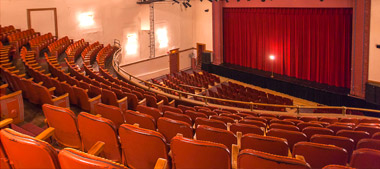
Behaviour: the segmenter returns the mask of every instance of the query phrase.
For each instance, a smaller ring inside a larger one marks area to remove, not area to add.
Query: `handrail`
[[[129,76],[129,80],[131,81],[134,79],[145,84],[143,87],[148,90],[152,92],[152,86],[154,86],[158,88],[167,90],[178,93],[178,99],[181,100],[183,95],[185,95],[202,98],[203,99],[205,104],[208,105],[208,100],[213,100],[232,103],[245,104],[250,106],[250,110],[252,111],[254,110],[254,106],[267,106],[271,107],[292,108],[296,108],[297,110],[297,114],[299,114],[299,110],[302,109],[339,109],[341,110],[343,115],[346,115],[347,110],[359,111],[368,112],[379,113],[380,115],[380,110],[350,107],[340,106],[303,106],[285,105],[271,104],[261,103],[249,102],[233,100],[212,97],[189,93],[162,86],[153,83],[140,79],[137,77],[132,75],[124,70],[119,68],[119,62],[120,56],[116,56],[121,54],[121,47],[118,51],[114,53],[114,57],[112,58],[116,60],[117,61],[113,61],[115,66],[117,67],[117,71],[120,72],[121,69],[121,71]]]

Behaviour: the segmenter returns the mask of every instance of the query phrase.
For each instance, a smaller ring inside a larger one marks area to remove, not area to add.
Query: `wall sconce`
[[[133,33],[135,34],[128,34],[127,37],[127,42],[125,46],[125,48],[127,55],[132,55],[137,54],[138,45],[137,34]]]
[[[85,12],[87,13],[82,13],[78,15],[79,26],[83,28],[84,27],[89,27],[94,25],[95,23],[94,19],[94,15],[93,12]]]

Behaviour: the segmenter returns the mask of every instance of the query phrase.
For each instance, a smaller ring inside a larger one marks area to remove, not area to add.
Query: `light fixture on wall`
[[[161,28],[156,30],[157,40],[159,44],[159,48],[164,48],[168,47],[168,41],[169,43],[167,29],[165,28]]]
[[[133,55],[137,54],[138,45],[137,34],[135,33],[131,34],[128,34],[127,37],[127,42],[125,46],[125,48],[127,55]]]
[[[79,20],[79,26],[83,28],[92,26],[95,24],[94,17],[94,13],[92,12],[84,12],[86,13],[82,13],[77,16],[78,22]]]

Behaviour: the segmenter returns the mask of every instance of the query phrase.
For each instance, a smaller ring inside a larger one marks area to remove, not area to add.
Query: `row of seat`
[[[67,60],[71,62],[75,62],[78,57],[79,57],[82,52],[89,44],[89,43],[84,41],[84,39],[80,39],[82,40],[79,40],[75,42],[68,47],[65,52],[67,56]]]
[[[113,57],[113,53],[115,52],[117,48],[116,47],[112,47],[109,43],[107,46],[100,50],[96,57],[96,60],[99,67],[104,68],[105,68],[105,64],[106,60],[107,60],[112,57]]]
[[[96,58],[97,55],[99,51],[103,48],[103,44],[100,44],[98,41],[88,46],[83,50],[81,54],[84,66],[85,65],[91,66],[91,62],[92,64]]]
[[[7,119],[0,122],[0,128],[3,128],[0,133],[1,144],[0,145],[1,168],[7,169],[14,168],[60,168],[64,169],[69,168],[114,168],[121,169],[128,168],[123,165],[110,160],[99,157],[98,155],[103,152],[105,146],[105,142],[97,142],[85,152],[71,148],[65,148],[61,150],[56,149],[46,141],[50,137],[55,134],[55,129],[51,127],[47,129],[37,136],[33,137],[20,133],[10,128],[4,128],[12,122]],[[155,169],[162,169],[166,168],[166,160],[160,159],[156,161],[158,165],[154,166]],[[19,153],[22,148],[23,153]]]
[[[10,34],[7,36],[8,40],[8,42],[18,50],[19,49],[23,46],[27,45],[29,41],[30,40],[38,36],[40,36],[40,34],[39,32],[35,32],[34,29],[29,29],[24,31],[18,32],[17,32]]]
[[[2,42],[6,42],[7,40],[7,36],[14,33],[20,32],[20,29],[15,29],[13,25],[9,25],[4,27],[0,25],[0,41]]]
[[[73,40],[71,40],[66,36],[64,37],[63,37],[55,41],[48,46],[49,51],[52,56],[59,57],[60,54],[64,52],[69,45],[73,43]]]
[[[31,48],[31,49],[35,51],[35,57],[38,58],[40,57],[40,53],[43,49],[47,48],[50,44],[57,40],[57,38],[52,36],[52,35],[49,31],[49,33],[36,37],[30,40],[29,39],[29,44]]]

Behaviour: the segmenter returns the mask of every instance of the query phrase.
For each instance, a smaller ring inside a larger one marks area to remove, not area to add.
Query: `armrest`
[[[14,70],[16,71],[12,71],[10,72],[14,74],[19,73],[19,70]]]
[[[50,92],[51,92],[55,90],[56,88],[57,87],[52,87],[47,90]]]
[[[295,155],[295,158],[299,160],[301,160],[305,162],[306,162],[304,156],[300,155]]]
[[[127,96],[117,101],[118,103],[125,102],[127,100]]]
[[[232,169],[237,169],[237,160],[239,152],[239,149],[237,145],[233,144],[232,146],[231,161]]]
[[[159,158],[156,163],[154,169],[166,169],[167,167],[167,160],[162,158]]]
[[[100,141],[97,142],[91,147],[87,153],[93,155],[98,156],[100,152],[101,153],[103,151],[105,143]]]
[[[140,105],[146,105],[146,98],[143,99],[137,103]]]
[[[19,77],[22,78],[26,76],[25,74],[16,75]]]
[[[0,89],[7,88],[8,86],[8,84],[4,84],[0,86]]]
[[[164,100],[162,100],[158,102],[157,105],[159,107],[163,105],[164,105]],[[145,98],[144,97],[144,99],[145,99]]]
[[[42,85],[43,84],[42,80],[41,82],[37,83],[38,85]]]
[[[1,121],[0,122],[0,128],[3,128],[8,125],[12,123],[13,121],[13,119],[12,118],[8,118],[6,119],[5,119]]]
[[[227,123],[227,130],[230,131],[230,127],[232,124],[231,123]]]
[[[34,138],[41,140],[45,140],[53,135],[54,133],[55,128],[51,127],[49,127],[49,128],[45,130],[37,136]]]
[[[241,144],[242,132],[237,132],[237,145],[239,149],[241,148]]]
[[[60,100],[69,96],[69,95],[70,94],[66,93],[65,94],[55,98],[52,100],[54,102]]]
[[[169,101],[169,106],[175,107],[175,100],[173,99],[170,103]]]
[[[90,101],[90,103],[97,100],[101,99],[101,95],[99,95],[95,97],[88,100],[89,103]]]

